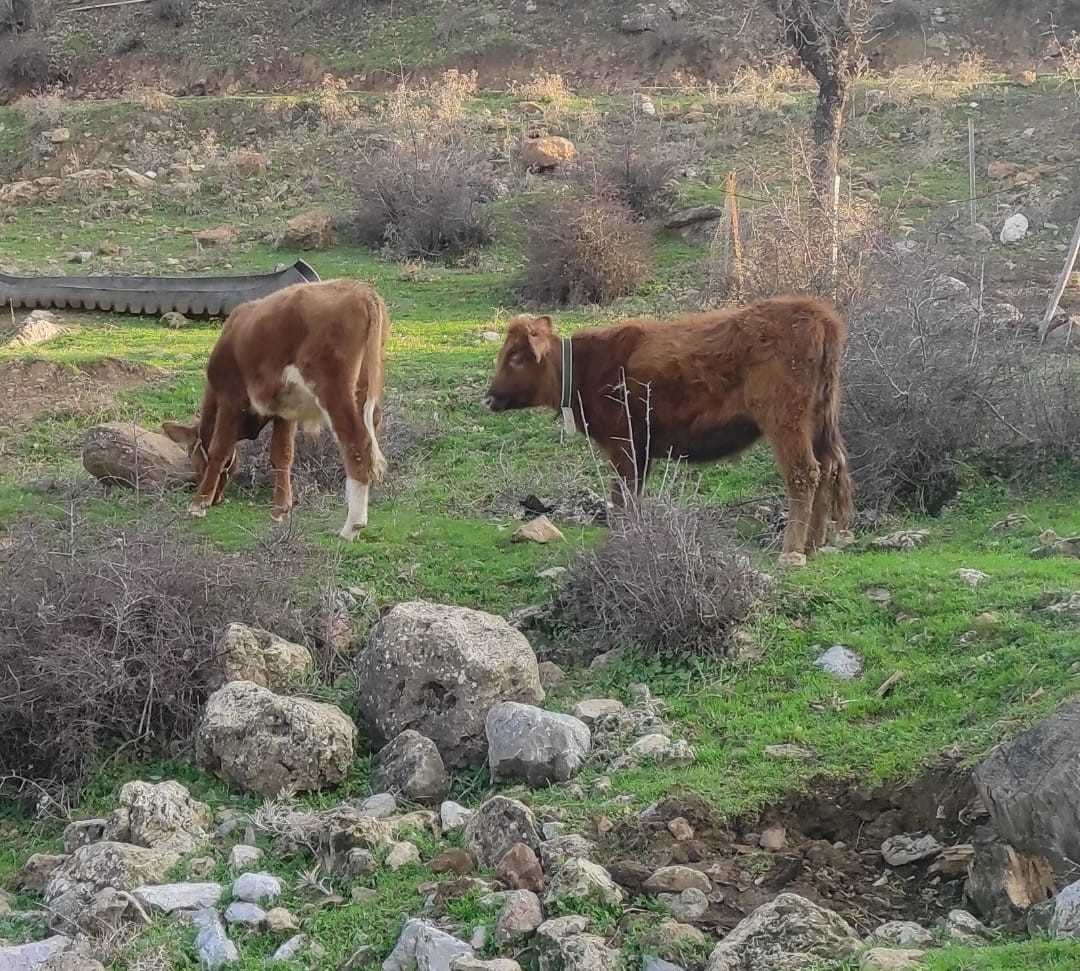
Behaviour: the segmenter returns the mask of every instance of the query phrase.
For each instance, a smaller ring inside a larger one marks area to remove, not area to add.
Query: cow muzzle
[[[493,412],[500,412],[506,410],[507,404],[506,398],[489,391],[484,398],[484,406],[489,410]]]

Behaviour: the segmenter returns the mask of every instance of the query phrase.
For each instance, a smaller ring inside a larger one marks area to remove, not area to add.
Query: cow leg
[[[837,470],[832,463],[822,467],[820,478],[814,495],[806,544],[806,555],[811,558],[826,542],[828,524],[831,512]]]
[[[223,490],[222,473],[227,461],[233,459],[238,438],[239,424],[239,415],[220,408],[216,416],[212,438],[207,450],[208,460],[194,497],[188,508],[189,514],[196,517],[204,517],[208,508],[219,500]]]
[[[271,464],[275,474],[274,499],[272,518],[276,521],[284,521],[293,505],[291,485],[291,468],[294,460],[296,423],[276,416],[273,420],[273,428],[270,447]]]
[[[370,484],[373,470],[372,466],[373,442],[354,395],[331,394],[322,403],[330,418],[335,435],[338,441],[347,476],[346,493],[348,508],[347,519],[339,534],[343,538],[349,540],[354,539],[359,531],[367,525]],[[374,414],[369,418],[373,428]]]
[[[807,539],[815,495],[820,478],[820,466],[813,453],[810,436],[801,434],[796,430],[786,430],[786,434],[774,438],[772,443],[776,458],[785,482],[789,506],[789,519],[784,536],[782,554],[778,564],[785,569],[805,564]]]

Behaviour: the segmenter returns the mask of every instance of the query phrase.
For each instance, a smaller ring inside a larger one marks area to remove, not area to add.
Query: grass
[[[668,702],[666,718],[698,751],[696,765],[676,770],[652,765],[613,774],[608,793],[585,796],[604,766],[587,768],[580,786],[535,792],[528,799],[582,826],[634,812],[675,789],[702,794],[725,814],[751,811],[820,775],[869,783],[914,780],[928,761],[945,751],[968,763],[1080,689],[1080,630],[1041,611],[1048,597],[1078,589],[1072,561],[1029,558],[1041,530],[1080,534],[1080,481],[1065,475],[1021,496],[973,472],[969,489],[938,520],[907,523],[930,531],[925,549],[877,552],[867,542],[782,580],[775,606],[750,632],[761,658],[754,662],[646,657],[631,650],[603,671],[571,670],[571,683],[549,702],[564,711],[580,696],[629,697],[630,685],[643,681]],[[580,438],[561,445],[554,419],[539,414],[489,415],[481,404],[497,346],[482,339],[514,309],[504,286],[520,255],[511,227],[489,261],[478,268],[431,266],[412,274],[348,245],[306,256],[325,278],[339,274],[370,279],[387,298],[393,319],[388,382],[406,415],[435,426],[439,434],[393,486],[373,498],[371,527],[359,542],[346,548],[332,536],[344,514],[344,496],[323,496],[293,513],[307,536],[339,557],[338,582],[373,589],[380,604],[421,597],[503,613],[544,600],[549,583],[536,575],[600,536],[598,529],[564,528],[568,543],[554,548],[510,543],[515,502],[530,493],[555,496],[571,482],[606,488]],[[46,471],[79,483],[78,444],[86,424],[101,417],[133,419],[151,428],[167,417],[186,417],[198,405],[204,362],[218,331],[213,321],[171,331],[152,320],[104,315],[71,315],[72,333],[28,352],[0,349],[0,361],[42,359],[73,366],[113,357],[163,368],[163,380],[117,394],[104,417],[60,401],[18,434],[17,462],[0,474],[0,526],[29,508],[64,514],[70,500],[43,495],[25,481]],[[203,265],[209,273],[266,269],[295,257],[256,241],[225,253],[195,254],[190,231],[227,221],[241,223],[252,240],[302,205],[259,205],[269,181],[255,181],[231,198],[200,197],[201,214],[184,214],[154,195],[127,214],[109,211],[77,224],[98,198],[16,206],[0,234],[0,261],[37,269],[108,237],[134,250],[133,263],[160,268],[169,259]],[[344,902],[320,907],[296,889],[308,861],[271,864],[290,887],[283,904],[308,920],[306,929],[328,952],[325,966],[335,966],[364,942],[385,957],[405,917],[421,912],[423,883],[437,880],[427,866],[436,849],[432,839],[420,836],[421,865],[367,879],[377,896],[355,903],[345,883],[331,883]],[[955,198],[966,190],[966,157],[958,141],[944,153],[924,144],[914,161],[886,144],[887,132],[918,119],[919,111],[898,106],[854,121],[848,131],[861,169],[885,167],[884,201],[893,205],[908,174],[934,200]],[[235,795],[183,762],[147,764],[130,750],[113,761],[73,808],[80,816],[110,811],[120,784],[131,777],[177,778],[218,809],[252,812],[258,803]],[[932,971],[1062,971],[1080,958],[1076,945],[1029,943],[935,953],[927,960]],[[183,526],[237,551],[276,528],[269,520],[269,496],[232,489],[225,504]],[[606,310],[559,315],[561,326],[596,326],[624,313],[646,311],[675,290],[700,249],[658,239],[651,288]],[[692,473],[707,502],[754,502],[780,491],[768,450],[761,447],[740,466]],[[0,805],[0,882],[16,871],[31,853],[57,847],[61,823],[28,818],[22,804]],[[980,93],[984,123],[1003,130],[1042,98],[1055,105],[1059,92],[1037,88],[1019,92],[993,86]],[[87,515],[122,521],[152,514],[151,504],[125,495],[113,501],[80,484],[75,500]],[[840,642],[860,653],[866,670],[852,682],[837,683],[811,666],[819,650]],[[912,95],[952,135],[961,131],[963,89]],[[365,751],[342,789],[306,804],[370,795],[370,759]],[[190,123],[229,126],[229,98],[170,108],[199,114]],[[716,201],[720,192],[708,164],[682,191],[686,202]],[[259,934],[240,941],[244,968],[260,968],[278,942]],[[472,896],[454,903],[451,914],[466,933],[491,919]],[[0,108],[0,149],[18,151],[30,131]],[[453,796],[474,804],[487,787],[485,770],[457,776]],[[792,742],[812,751],[812,763],[769,758],[765,747]],[[19,918],[0,917],[0,936],[18,940],[41,929]],[[992,533],[991,524],[1018,510],[1031,518],[1011,533]],[[163,924],[149,932],[137,947],[176,946]],[[763,147],[765,137],[723,159],[743,166]],[[973,589],[955,576],[960,567],[982,570],[990,578]],[[783,151],[760,155],[761,169],[783,176]],[[806,110],[805,97],[793,94],[780,113],[782,123]],[[131,106],[108,107],[110,125],[130,122]],[[884,700],[875,689],[897,670],[904,678]],[[347,680],[325,693],[355,708]],[[887,588],[892,600],[883,606],[866,596],[871,588]],[[98,126],[91,107],[72,132]],[[599,926],[611,925],[614,915],[596,912]],[[516,199],[504,207],[512,221]]]

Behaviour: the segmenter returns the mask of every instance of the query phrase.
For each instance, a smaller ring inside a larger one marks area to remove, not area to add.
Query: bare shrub
[[[1015,333],[1015,323],[995,325],[972,292],[960,290],[934,268],[932,256],[925,254],[916,267],[894,267],[891,278],[880,281],[872,298],[855,307],[849,318],[850,334],[844,368],[842,425],[849,447],[859,505],[884,509],[904,507],[935,514],[960,490],[971,463],[983,464],[1005,478],[1036,476],[1050,464],[1080,458],[1080,372],[1068,356],[1037,352],[1030,339]]]
[[[466,104],[475,91],[475,72],[469,77],[452,70],[438,83],[411,89],[402,83],[388,102],[385,121],[391,138],[362,153],[355,177],[355,214],[350,221],[353,235],[363,244],[383,247],[395,259],[423,259],[464,256],[493,241],[493,225],[487,205],[498,193],[482,132],[466,115]]]
[[[602,304],[633,293],[649,274],[648,236],[627,205],[609,192],[568,192],[560,198],[535,205],[525,222],[525,261],[515,287],[522,299],[534,304],[562,305]]]
[[[46,38],[34,32],[12,36],[0,49],[0,60],[3,64],[3,69],[6,82],[13,87],[22,88],[40,88],[53,83],[61,79],[62,73],[54,57],[49,43]]]
[[[241,620],[291,635],[316,614],[318,566],[326,556],[315,557],[293,537],[277,535],[270,544],[229,555],[184,537],[178,526],[160,523],[124,529],[73,519],[68,523],[25,518],[4,537],[0,560],[0,668],[4,673],[0,694],[0,776],[78,783],[107,750],[123,744],[150,756],[167,753],[171,744],[186,742],[204,701],[217,633],[230,621]]]
[[[637,219],[652,219],[669,213],[678,195],[679,184],[678,173],[683,160],[673,147],[645,138],[641,132],[632,132],[629,136],[618,138],[601,153],[598,161],[591,165],[581,166],[575,170],[576,177],[588,191],[612,196],[627,207]]]
[[[511,89],[515,94],[519,94],[526,99],[544,104],[558,112],[567,106],[572,97],[572,92],[568,84],[562,75],[541,70],[533,74],[528,81],[520,85],[512,85]]]
[[[609,517],[609,533],[597,547],[580,552],[571,559],[564,580],[554,594],[550,616],[575,644],[597,652],[617,646],[634,645],[656,652],[690,652],[715,655],[726,654],[734,628],[751,617],[766,593],[767,582],[746,557],[736,552],[716,510],[696,503],[678,500],[672,492],[664,489],[658,497],[633,504]]]

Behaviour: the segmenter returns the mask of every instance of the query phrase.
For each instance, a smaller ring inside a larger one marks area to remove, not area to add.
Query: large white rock
[[[194,481],[195,475],[185,450],[165,436],[126,422],[111,422],[90,428],[84,435],[82,450],[82,464],[90,475],[108,485],[119,485],[138,490],[158,490]]]
[[[152,848],[168,848],[182,854],[196,852],[206,847],[211,840],[213,823],[212,813],[209,806],[193,798],[187,788],[175,781],[156,783],[133,781],[123,785],[119,792],[118,805],[106,822],[103,835],[105,840]]]
[[[220,669],[220,684],[236,681],[250,681],[273,691],[279,691],[303,679],[313,671],[314,661],[310,650],[305,646],[290,642],[270,632],[238,623],[230,623],[223,631],[216,645],[217,664]]]
[[[195,757],[200,766],[232,785],[265,796],[275,796],[283,790],[312,791],[336,785],[346,777],[353,763],[357,736],[356,726],[343,711],[331,704],[278,695],[250,681],[230,682],[211,695],[195,734]]]
[[[515,702],[501,702],[490,709],[487,716],[488,759],[493,781],[497,782],[506,779],[520,779],[533,788],[567,781],[581,770],[591,749],[591,732],[584,722],[574,717]]]
[[[535,705],[544,699],[535,656],[526,638],[502,618],[481,611],[417,601],[398,604],[377,623],[357,663],[360,708],[366,730],[378,748],[408,728],[434,741],[448,769],[481,763],[488,752],[484,721],[491,706],[507,699]]]
[[[396,946],[383,963],[382,971],[450,971],[451,961],[458,955],[472,956],[474,951],[470,945],[448,934],[426,921],[413,919],[406,922]]]

